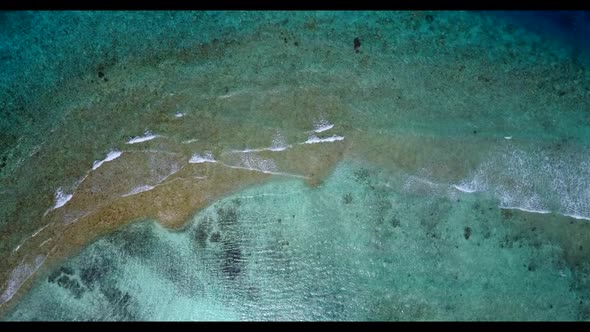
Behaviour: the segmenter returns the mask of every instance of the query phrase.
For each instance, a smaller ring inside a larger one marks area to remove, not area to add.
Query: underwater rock
[[[359,49],[361,45],[360,39],[357,37],[355,37],[353,42],[354,44],[354,49],[356,53],[359,53],[360,51]]]
[[[350,204],[352,202],[353,198],[351,193],[348,193],[343,196],[343,200],[344,204]]]
[[[194,231],[193,238],[197,244],[203,250],[206,246],[207,239],[209,236],[209,231],[211,222],[208,216],[204,220],[199,223]]]
[[[231,207],[226,207],[228,208],[220,208],[217,210],[218,220],[219,225],[223,228],[225,228],[233,226],[237,224],[238,218],[238,214],[235,208]]]
[[[85,292],[84,286],[80,285],[79,281],[72,277],[74,272],[71,269],[62,267],[54,272],[49,276],[48,281],[57,285],[71,292],[76,299],[80,299]]]
[[[229,279],[234,280],[239,276],[242,271],[242,254],[240,248],[236,247],[237,246],[226,245],[223,252],[222,268],[221,266],[222,271]]]
[[[466,240],[469,240],[470,236],[471,236],[472,230],[470,227],[465,227],[464,230],[464,236]]]
[[[216,232],[212,233],[209,239],[210,242],[216,243],[220,241],[221,236],[219,232]]]

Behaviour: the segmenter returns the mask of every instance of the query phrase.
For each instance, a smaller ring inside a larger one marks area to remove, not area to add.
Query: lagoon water
[[[160,12],[0,12],[0,158],[0,320],[590,320],[590,72],[584,36],[590,30],[587,12],[505,13],[501,12]]]

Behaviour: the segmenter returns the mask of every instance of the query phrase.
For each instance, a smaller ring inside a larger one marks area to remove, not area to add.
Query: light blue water
[[[297,181],[277,181],[229,196],[197,214],[188,226],[180,232],[170,232],[150,221],[137,223],[95,243],[38,283],[34,291],[21,302],[10,318],[20,320],[298,320],[514,320],[577,319],[578,294],[569,287],[574,273],[561,262],[560,250],[548,242],[532,247],[527,240],[509,240],[511,248],[501,247],[501,239],[513,237],[492,200],[456,192],[453,199],[426,199],[418,193],[401,193],[389,185],[394,176],[344,163],[318,189],[311,189]],[[468,239],[465,235],[465,227],[472,229]]]

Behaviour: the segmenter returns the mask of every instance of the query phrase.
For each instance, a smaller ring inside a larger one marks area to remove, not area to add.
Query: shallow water
[[[586,320],[590,317],[588,259],[590,251],[589,114],[590,83],[586,58],[577,41],[529,27],[522,18],[477,12],[251,12],[155,13],[48,12],[2,14],[6,31],[29,31],[1,37],[6,73],[3,78],[1,209],[0,313],[5,320]]]

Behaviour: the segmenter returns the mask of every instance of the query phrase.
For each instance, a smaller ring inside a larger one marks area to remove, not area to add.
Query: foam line
[[[37,235],[45,229],[52,224],[54,223],[52,222],[42,227],[35,232],[33,233],[31,237],[35,237]]]
[[[47,239],[40,244],[39,247],[42,247],[43,246],[53,239],[54,238],[49,238]]]
[[[143,186],[139,186],[131,190],[129,193],[122,195],[122,197],[126,197],[130,196],[154,189],[155,187],[156,186],[145,185],[141,185]]]
[[[137,187],[127,194],[121,196],[121,197],[125,197],[130,196],[155,189],[157,187],[169,184],[175,181],[190,181],[190,179],[182,178],[183,177],[178,177],[168,181],[163,181],[159,183],[154,186],[146,185],[144,185]],[[193,178],[200,179],[204,179],[207,177],[199,177],[195,176]]]
[[[317,133],[323,132],[332,129],[334,126],[334,124],[332,124],[324,120],[322,120],[315,123],[314,124],[314,132]]]
[[[249,148],[241,150],[231,150],[227,153],[248,153],[257,152],[268,151],[277,152],[286,150],[292,146],[289,145],[287,146],[268,147],[266,148],[255,148],[249,149]]]
[[[552,212],[548,210],[535,210],[519,207],[509,207],[499,206],[499,208],[504,209],[513,209],[520,210],[525,212],[543,214],[548,214]]]
[[[342,136],[333,135],[333,136],[325,138],[320,138],[314,135],[311,135],[308,139],[308,140],[299,144],[314,144],[318,143],[331,142],[340,141],[344,139],[344,137]]]
[[[61,187],[59,188],[58,188],[55,194],[55,204],[53,208],[51,209],[53,210],[57,209],[65,205],[73,196],[73,194],[66,194],[63,192]]]
[[[273,137],[273,141],[271,146],[270,147],[258,148],[248,148],[241,150],[230,150],[229,153],[246,153],[257,152],[268,151],[277,152],[286,150],[292,147],[291,146],[287,144],[285,139],[282,135],[278,134],[277,134]]]
[[[94,162],[92,169],[93,170],[95,170],[100,167],[103,163],[111,161],[121,156],[122,154],[122,152],[117,150],[111,150],[107,155],[105,159],[98,161],[98,160]]]
[[[196,154],[198,153],[193,154],[189,161],[189,163],[205,163],[210,162],[208,163],[213,163],[217,162],[214,158],[213,154],[209,151],[204,152],[206,153],[200,154]]]
[[[239,169],[253,171],[261,172],[267,174],[277,175],[284,176],[299,178],[308,179],[309,177],[301,175],[294,174],[288,173],[278,172],[262,170],[254,168],[247,167],[235,166],[223,163],[220,164],[222,165],[231,168],[235,169]]]
[[[580,220],[586,220],[590,221],[590,218],[588,217],[578,215],[574,214],[562,214],[565,216]]]
[[[16,249],[13,249],[13,253],[18,251],[22,246],[30,237],[28,237],[24,239],[14,248]]]
[[[458,185],[453,185],[453,187],[462,192],[469,193],[473,193],[477,191],[478,190],[473,189],[469,189],[469,188]]]
[[[144,135],[145,136],[138,136],[134,137],[127,142],[126,144],[134,144],[143,142],[155,139],[155,138],[159,136],[151,133],[152,132],[146,131]]]

